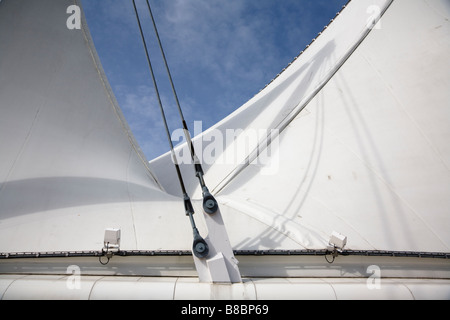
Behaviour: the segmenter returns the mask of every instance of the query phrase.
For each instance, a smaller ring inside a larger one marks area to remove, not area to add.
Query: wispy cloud
[[[126,118],[144,153],[148,155],[160,154],[169,151],[169,146],[165,127],[163,123],[159,107],[154,88],[142,85],[137,87],[132,87],[125,85],[119,85],[115,87],[116,97],[121,103],[121,108]],[[165,113],[169,126],[175,124],[179,121],[172,102],[166,96],[161,97],[163,105],[165,106]],[[178,125],[169,129],[172,130],[178,128]]]
[[[184,113],[191,131],[194,121],[202,120],[204,130],[222,119],[243,104],[261,89],[297,55],[324,26],[346,0],[260,0],[256,1],[244,0],[150,0]],[[147,157],[151,159],[168,150],[168,143],[148,69],[131,1],[115,0],[102,1],[82,0],[98,52],[118,101],[133,132]],[[145,0],[136,0],[149,46],[159,87],[171,130],[179,128],[181,124],[153,32]]]
[[[168,51],[177,53],[176,65],[195,65],[198,70],[217,81],[219,85],[227,87],[235,83],[237,78],[249,81],[261,80],[262,74],[261,70],[265,64],[270,64],[271,54],[271,44],[265,41],[272,31],[264,21],[268,18],[254,11],[249,14],[250,7],[247,1],[208,1],[204,0],[188,1],[178,0],[167,2],[165,9],[165,20],[161,20],[164,32],[163,37],[169,41]]]
[[[224,1],[216,0],[176,0],[160,2],[153,1],[157,4],[155,11],[159,11],[158,20],[168,56],[177,78],[181,83],[180,87],[185,96],[196,95],[197,99],[201,97],[207,106],[216,108],[216,113],[224,117],[244,103],[262,88],[284,67],[290,62],[311,39],[309,12],[302,9],[308,1],[286,0],[282,2],[270,0],[249,1],[235,0]]]

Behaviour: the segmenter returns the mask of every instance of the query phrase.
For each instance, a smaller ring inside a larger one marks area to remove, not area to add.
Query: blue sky
[[[194,121],[202,121],[203,131],[221,120],[253,97],[299,54],[347,2],[347,0],[152,0],[150,1],[181,105],[190,130],[193,135]],[[152,159],[168,151],[169,147],[149,72],[131,0],[110,0],[106,1],[82,0],[83,6],[93,39],[107,76],[119,104],[137,140],[148,159]],[[182,126],[153,31],[145,0],[136,0],[149,47],[152,61],[171,132]]]

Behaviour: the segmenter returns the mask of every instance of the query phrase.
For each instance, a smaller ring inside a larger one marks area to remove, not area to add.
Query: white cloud
[[[178,63],[192,63],[208,72],[213,73],[215,78],[224,85],[230,85],[230,75],[247,77],[260,77],[260,72],[254,72],[257,61],[261,62],[261,57],[265,56],[269,51],[268,45],[262,41],[262,33],[267,32],[264,28],[263,17],[255,14],[249,19],[246,2],[233,0],[229,1],[199,0],[192,1],[178,0],[166,2],[165,14],[166,20],[161,20],[165,38],[170,40],[170,49],[179,53]],[[242,69],[241,74],[235,72]]]
[[[230,0],[179,0],[161,1],[151,0],[152,7],[174,80],[183,111],[190,130],[195,120],[202,120],[204,130],[219,121],[248,100],[261,89],[292,60],[329,20],[329,17],[317,26],[316,17],[320,12],[312,14],[312,10],[331,8],[330,2],[336,3],[344,0],[310,1],[288,0],[260,0],[256,1]],[[133,8],[131,1],[115,0],[104,1],[82,0],[88,11],[88,21],[100,56],[119,103],[132,130],[145,153],[150,158],[157,156],[168,149],[168,143],[150,76]],[[179,128],[181,124],[154,35],[145,0],[136,0],[150,50],[153,65],[171,131]]]
[[[170,150],[167,135],[155,91],[153,87],[142,85],[136,87],[132,87],[125,85],[117,85],[115,89],[117,99],[121,102],[120,105],[126,119],[144,153],[151,158],[155,157]],[[181,121],[172,97],[161,96],[162,103],[167,121],[169,126],[170,134],[175,130],[181,127]],[[191,107],[185,103],[183,112],[190,113]]]

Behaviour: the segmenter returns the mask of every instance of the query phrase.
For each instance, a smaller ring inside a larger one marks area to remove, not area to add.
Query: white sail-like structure
[[[83,16],[80,28],[68,28],[68,9],[75,1],[63,0],[2,0],[0,10],[0,298],[97,298],[198,299],[405,298],[450,298],[450,145],[450,59],[450,3],[445,0],[356,0],[349,3],[296,60],[255,97],[224,120],[194,139],[197,153],[201,156],[209,189],[218,200],[223,221],[239,265],[242,282],[216,285],[199,281],[197,260],[191,256],[192,232],[184,212],[183,201],[170,154],[159,157],[148,164],[125,121],[104,74]],[[218,248],[208,216],[201,214],[201,192],[191,163],[180,164],[189,195],[193,194],[197,225],[213,247]],[[121,228],[120,251],[105,265],[99,263],[106,228]],[[346,247],[338,251],[329,244],[333,231],[347,237]],[[80,287],[71,286],[74,269],[80,271]],[[176,150],[180,158],[189,153],[184,145]],[[214,268],[214,260],[204,264]]]

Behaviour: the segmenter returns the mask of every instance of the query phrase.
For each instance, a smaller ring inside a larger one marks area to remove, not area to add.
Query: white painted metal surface
[[[212,285],[204,283],[199,283],[197,279],[191,278],[141,278],[119,277],[81,277],[77,289],[72,278],[63,276],[4,276],[0,281],[0,299],[6,300],[13,299],[22,299],[57,300],[64,299],[95,300],[99,299],[165,300],[294,300],[345,300],[357,297],[361,300],[389,299],[416,300],[450,299],[450,280],[415,279],[383,279],[377,286],[368,284],[366,279],[313,278],[295,279],[257,279],[244,279],[243,283],[224,285]]]

